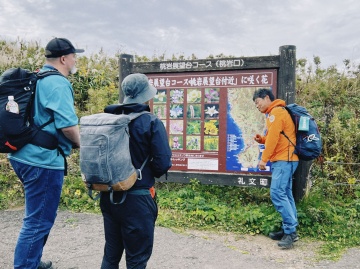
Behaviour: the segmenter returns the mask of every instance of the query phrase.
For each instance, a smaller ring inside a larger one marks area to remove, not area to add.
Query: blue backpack
[[[308,112],[305,108],[294,103],[289,105],[285,106],[285,108],[291,116],[292,119],[295,125],[296,139],[296,146],[283,131],[281,132],[295,147],[295,154],[297,154],[300,160],[309,161],[315,159],[320,156],[322,149],[322,141],[320,133],[317,124],[314,119]]]

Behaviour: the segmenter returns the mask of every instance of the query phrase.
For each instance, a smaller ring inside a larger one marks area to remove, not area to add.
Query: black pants
[[[121,258],[125,249],[126,259],[126,264],[128,269],[138,269],[146,268],[147,263],[152,253],[154,238],[154,233],[155,223],[158,212],[157,205],[151,197],[150,193],[145,195],[133,194],[128,191],[125,201],[121,204],[114,204],[110,202],[110,197],[109,193],[103,192],[100,199],[100,207],[103,215],[105,234],[105,241],[104,254],[101,269],[118,269]],[[123,194],[117,191],[114,195],[114,202],[120,202]]]

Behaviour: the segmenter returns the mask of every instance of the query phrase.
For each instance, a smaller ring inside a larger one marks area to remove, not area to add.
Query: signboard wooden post
[[[295,102],[295,94],[296,46],[280,46],[279,55],[272,56],[211,59],[135,63],[131,55],[124,54],[120,55],[120,71],[119,78],[121,82],[126,75],[133,73],[143,73],[147,75],[150,83],[158,89],[158,93],[150,104],[153,113],[161,119],[166,127],[173,154],[172,160],[173,166],[169,172],[168,181],[186,183],[195,178],[204,184],[230,185],[252,187],[269,187],[271,181],[270,162],[266,171],[262,171],[257,168],[259,157],[263,149],[262,145],[257,144],[253,139],[255,133],[265,132],[265,116],[257,110],[252,100],[253,93],[257,88],[270,88],[276,97],[285,100],[287,104]],[[295,175],[294,184],[294,196],[297,201],[304,195],[309,165],[301,163]],[[122,92],[120,88],[119,102],[123,100]]]

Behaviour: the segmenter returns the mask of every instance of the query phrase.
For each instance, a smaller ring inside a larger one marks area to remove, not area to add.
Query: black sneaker
[[[284,231],[282,230],[281,230],[277,232],[271,232],[269,233],[269,237],[274,240],[281,240],[284,235]]]
[[[41,261],[38,267],[38,269],[52,269],[52,262],[50,261],[45,262]]]
[[[277,232],[271,232],[269,233],[269,237],[274,240],[280,240],[282,239],[284,235],[284,231],[282,230],[281,230]],[[291,234],[291,235],[293,242],[295,242],[299,240],[299,237],[297,233],[295,232]]]
[[[296,233],[291,233],[293,234],[284,234],[283,238],[279,241],[278,246],[282,248],[288,249],[293,247],[294,237],[297,241],[299,239]]]
[[[291,233],[291,235],[293,242],[295,242],[299,240],[299,235],[295,232],[293,233]]]

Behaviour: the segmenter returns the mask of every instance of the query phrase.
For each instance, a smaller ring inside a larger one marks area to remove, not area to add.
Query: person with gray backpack
[[[162,121],[150,112],[149,101],[157,94],[157,89],[149,84],[148,78],[143,74],[137,73],[126,76],[121,85],[122,90],[125,96],[123,104],[111,105],[105,108],[105,113],[118,114],[128,114],[148,111],[130,121],[129,126],[129,146],[133,166],[140,171],[141,175],[131,188],[125,191],[101,191],[100,206],[104,222],[105,238],[104,252],[101,269],[118,269],[124,250],[126,255],[126,268],[145,268],[152,253],[154,238],[155,223],[158,212],[157,204],[152,194],[155,179],[167,173],[172,165],[171,160],[172,153],[169,145],[167,133]]]

